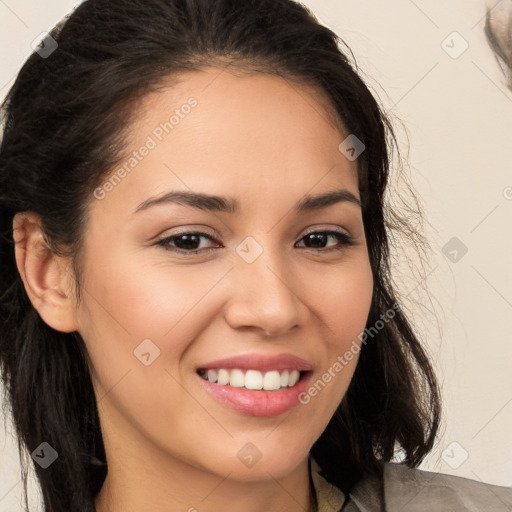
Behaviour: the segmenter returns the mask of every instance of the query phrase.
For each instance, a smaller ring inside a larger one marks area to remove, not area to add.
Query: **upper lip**
[[[301,371],[308,371],[312,370],[312,365],[306,360],[291,354],[282,353],[277,355],[249,354],[229,357],[208,362],[200,365],[195,369],[252,369],[262,371],[294,369]]]

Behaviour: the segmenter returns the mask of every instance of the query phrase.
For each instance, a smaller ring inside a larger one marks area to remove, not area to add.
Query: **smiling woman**
[[[293,0],[87,0],[53,31],[46,45],[27,59],[3,106],[5,128],[0,153],[0,327],[0,365],[21,449],[31,453],[47,512],[192,511],[356,511],[429,509],[463,510],[468,500],[494,510],[512,501],[509,491],[493,486],[491,497],[483,496],[480,485],[453,477],[439,478],[436,485],[417,467],[434,445],[440,417],[439,390],[429,360],[396,297],[391,278],[388,238],[391,226],[413,234],[414,229],[384,204],[394,137],[390,123],[342,50],[342,41]],[[389,462],[401,451],[403,464]]]

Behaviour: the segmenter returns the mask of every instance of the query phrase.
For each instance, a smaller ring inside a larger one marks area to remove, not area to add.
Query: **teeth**
[[[284,387],[291,387],[295,385],[301,376],[299,370],[285,370],[281,372],[276,370],[264,372],[263,373],[257,370],[248,369],[245,373],[240,369],[234,369],[230,370],[224,369],[209,369],[206,371],[201,369],[200,374],[202,378],[211,382],[221,385],[229,385],[235,387],[242,387],[253,390],[265,390],[270,391],[277,390]]]
[[[222,385],[226,385],[229,384],[230,380],[230,375],[228,371],[224,369],[220,369],[217,373],[217,383]]]
[[[293,370],[290,374],[289,376],[289,380],[288,385],[290,387],[296,384],[299,379],[300,375],[300,374],[297,370]]]
[[[231,370],[229,385],[233,387],[244,387],[245,383],[244,375],[242,371],[237,369],[235,369]]]
[[[264,378],[261,372],[254,370],[248,370],[245,375],[245,379],[242,380],[246,388],[249,389],[259,390],[263,388],[263,384]],[[236,371],[238,370],[233,370],[232,373]],[[231,386],[231,381],[230,384]]]
[[[262,386],[265,390],[275,390],[281,388],[281,379],[280,375],[278,371],[271,371],[264,374]]]

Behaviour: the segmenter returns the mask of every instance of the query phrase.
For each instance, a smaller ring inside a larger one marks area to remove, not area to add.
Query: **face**
[[[84,252],[83,303],[77,308],[77,322],[89,352],[107,453],[127,453],[149,468],[159,461],[172,467],[185,466],[245,481],[286,475],[303,460],[330,420],[347,389],[357,363],[358,335],[364,330],[371,303],[373,282],[360,206],[356,162],[348,160],[337,148],[348,135],[330,123],[321,94],[278,77],[266,75],[239,76],[208,67],[200,72],[185,72],[177,85],[146,97],[132,127],[129,155],[116,169],[117,175],[97,189],[90,205]],[[187,198],[172,201],[172,191],[224,197],[193,203]],[[336,200],[313,202],[310,198],[341,190]],[[338,358],[352,348],[355,357],[341,365]]]

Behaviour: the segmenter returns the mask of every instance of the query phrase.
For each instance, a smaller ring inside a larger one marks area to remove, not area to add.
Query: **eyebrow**
[[[172,191],[157,197],[151,197],[140,204],[133,213],[137,213],[158,205],[169,204],[175,203],[203,210],[228,213],[233,214],[240,212],[240,204],[237,199],[188,191]],[[346,202],[354,204],[361,207],[360,201],[356,196],[346,189],[338,189],[314,196],[308,195],[298,202],[295,207],[295,212],[299,214],[325,208],[338,203]]]

